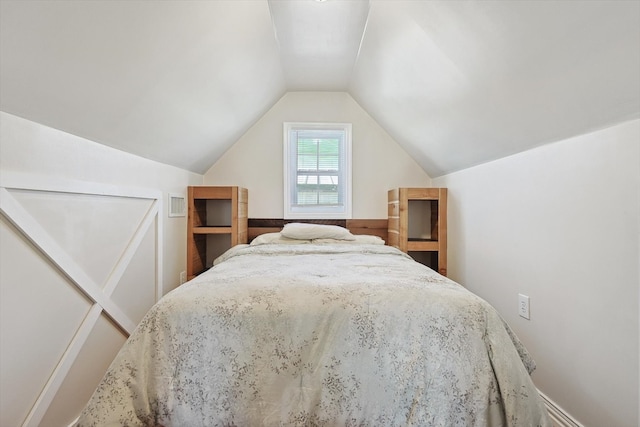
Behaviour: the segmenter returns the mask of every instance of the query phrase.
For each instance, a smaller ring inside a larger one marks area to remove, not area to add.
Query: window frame
[[[283,122],[283,136],[284,144],[283,155],[284,174],[283,178],[284,184],[284,219],[351,219],[352,215],[352,123],[289,122]],[[301,206],[293,204],[293,197],[297,180],[297,145],[290,138],[291,132],[297,130],[337,130],[344,133],[344,139],[341,145],[341,156],[344,170],[340,169],[340,177],[339,184],[342,188],[343,198],[342,205],[330,206],[323,206],[313,205]]]

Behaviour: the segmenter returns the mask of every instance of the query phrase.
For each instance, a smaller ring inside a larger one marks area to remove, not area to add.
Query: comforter
[[[548,416],[530,375],[535,366],[529,354],[492,306],[460,285],[440,275],[392,247],[376,245],[305,245],[237,245],[217,260],[213,268],[163,297],[148,313],[124,345],[79,418],[77,426],[451,426],[551,426]]]

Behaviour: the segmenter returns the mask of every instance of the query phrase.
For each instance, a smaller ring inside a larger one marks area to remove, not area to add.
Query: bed
[[[278,232],[248,244],[235,246],[218,258],[212,268],[163,297],[147,314],[120,351],[79,418],[77,426],[459,426],[551,426],[545,407],[529,375],[536,367],[529,354],[496,311],[482,299],[373,236],[350,238],[287,238]]]

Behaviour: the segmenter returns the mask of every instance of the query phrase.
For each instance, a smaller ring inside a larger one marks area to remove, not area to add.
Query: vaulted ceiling
[[[299,0],[131,1],[0,1],[0,110],[139,155],[202,174],[287,91],[347,91],[432,177],[438,176],[565,138],[640,117],[640,2],[634,0],[576,1]]]

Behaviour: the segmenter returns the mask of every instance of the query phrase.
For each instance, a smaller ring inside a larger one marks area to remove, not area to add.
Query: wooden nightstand
[[[446,276],[447,270],[447,188],[396,188],[388,191],[388,244],[397,248],[410,255],[416,260]]]
[[[189,186],[188,191],[187,254],[187,279],[190,280],[207,269],[211,267],[213,260],[232,246],[242,243],[247,243],[248,213],[248,191],[244,188],[232,186],[219,187],[215,186]]]

